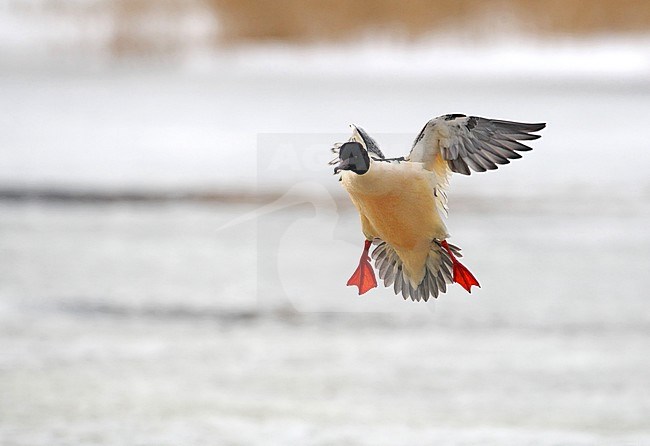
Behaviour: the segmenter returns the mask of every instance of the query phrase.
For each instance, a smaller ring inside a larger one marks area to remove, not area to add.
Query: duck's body
[[[450,174],[456,172],[469,175],[471,168],[476,171],[492,170],[520,156],[516,151],[531,150],[516,140],[536,139],[540,136],[528,133],[543,129],[544,124],[526,124],[457,115],[445,115],[428,122],[416,139],[408,158],[386,159],[373,139],[363,129],[353,126],[353,135],[350,141],[334,149],[340,155],[335,173],[341,170],[341,182],[359,213],[366,244],[358,267],[347,284],[358,286],[360,295],[377,285],[368,253],[371,241],[378,245],[372,255],[381,278],[386,286],[394,285],[395,292],[413,300],[426,300],[446,291],[446,284],[459,283],[469,292],[472,286],[479,286],[478,281],[457,259],[460,255],[460,249],[445,242],[449,235],[444,220],[447,211],[446,188]]]
[[[392,247],[402,261],[412,285],[417,286],[423,278],[426,259],[431,249],[431,241],[435,239],[443,240],[449,237],[441,213],[437,208],[434,193],[436,181],[435,173],[424,169],[421,163],[416,163],[403,161],[398,163],[384,162],[376,162],[366,175],[358,175],[349,171],[343,172],[341,178],[343,186],[349,194],[361,217],[362,232],[368,240],[381,239]]]

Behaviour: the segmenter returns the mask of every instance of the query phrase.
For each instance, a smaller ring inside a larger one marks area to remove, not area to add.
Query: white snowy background
[[[437,35],[407,43],[376,36],[339,44],[252,44],[212,49],[199,46],[170,60],[115,59],[99,50],[107,24],[91,20],[83,31],[60,15],[29,14],[14,8],[0,8],[0,445],[289,445],[650,445],[650,306],[646,279],[650,266],[650,142],[650,35],[545,38],[498,35],[481,43]],[[389,156],[402,156],[426,120],[449,112],[549,124],[530,153],[495,172],[452,179],[449,230],[483,287],[469,295],[457,286],[429,304],[406,302],[381,287],[361,297],[344,284],[354,268],[363,242],[357,218],[327,164],[332,143],[347,137],[349,123],[360,125],[376,137]],[[202,18],[188,18],[187,33],[201,36],[209,26]]]

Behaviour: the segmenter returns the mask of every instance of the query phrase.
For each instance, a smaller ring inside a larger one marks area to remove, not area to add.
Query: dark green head
[[[359,175],[367,173],[370,167],[370,159],[367,151],[359,142],[347,142],[340,147],[339,156],[340,161],[334,170],[335,174],[343,170],[349,170]]]

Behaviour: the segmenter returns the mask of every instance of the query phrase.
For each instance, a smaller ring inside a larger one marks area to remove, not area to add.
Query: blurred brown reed
[[[113,54],[167,54],[198,44],[219,45],[253,41],[275,40],[292,42],[345,40],[367,33],[402,38],[416,38],[439,32],[455,31],[471,38],[480,39],[494,32],[522,32],[544,36],[564,35],[581,36],[603,33],[621,33],[650,32],[650,0],[412,0],[404,2],[391,0],[165,0],[97,0],[89,3],[76,0],[44,0],[30,5],[20,0],[9,0],[13,8],[33,12],[40,5],[42,11],[74,16],[83,23],[90,17],[108,17],[111,27],[107,44]],[[197,16],[207,19],[199,32],[192,31]]]
[[[470,27],[478,21],[488,25],[482,29],[489,29],[490,21],[498,21],[499,17],[506,16],[519,23],[519,27],[527,31],[549,34],[585,34],[607,32],[627,32],[650,31],[650,1],[644,0],[411,0],[406,2],[387,0],[350,1],[346,0],[276,0],[267,2],[251,0],[204,0],[222,20],[223,29],[222,38],[229,41],[275,39],[295,41],[345,38],[368,29],[386,29],[414,37],[452,27]]]

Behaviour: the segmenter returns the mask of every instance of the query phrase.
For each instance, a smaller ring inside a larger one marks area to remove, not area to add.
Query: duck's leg
[[[444,240],[440,242],[442,247],[446,250],[450,257],[452,261],[453,267],[453,281],[460,284],[466,290],[471,293],[471,286],[478,286],[480,289],[480,285],[478,281],[468,269],[458,261],[454,255],[449,247],[447,242]]]
[[[346,286],[357,286],[359,295],[363,294],[377,286],[375,275],[370,262],[369,250],[371,245],[371,240],[366,240],[365,243],[363,252],[359,261],[358,267],[348,281]]]

